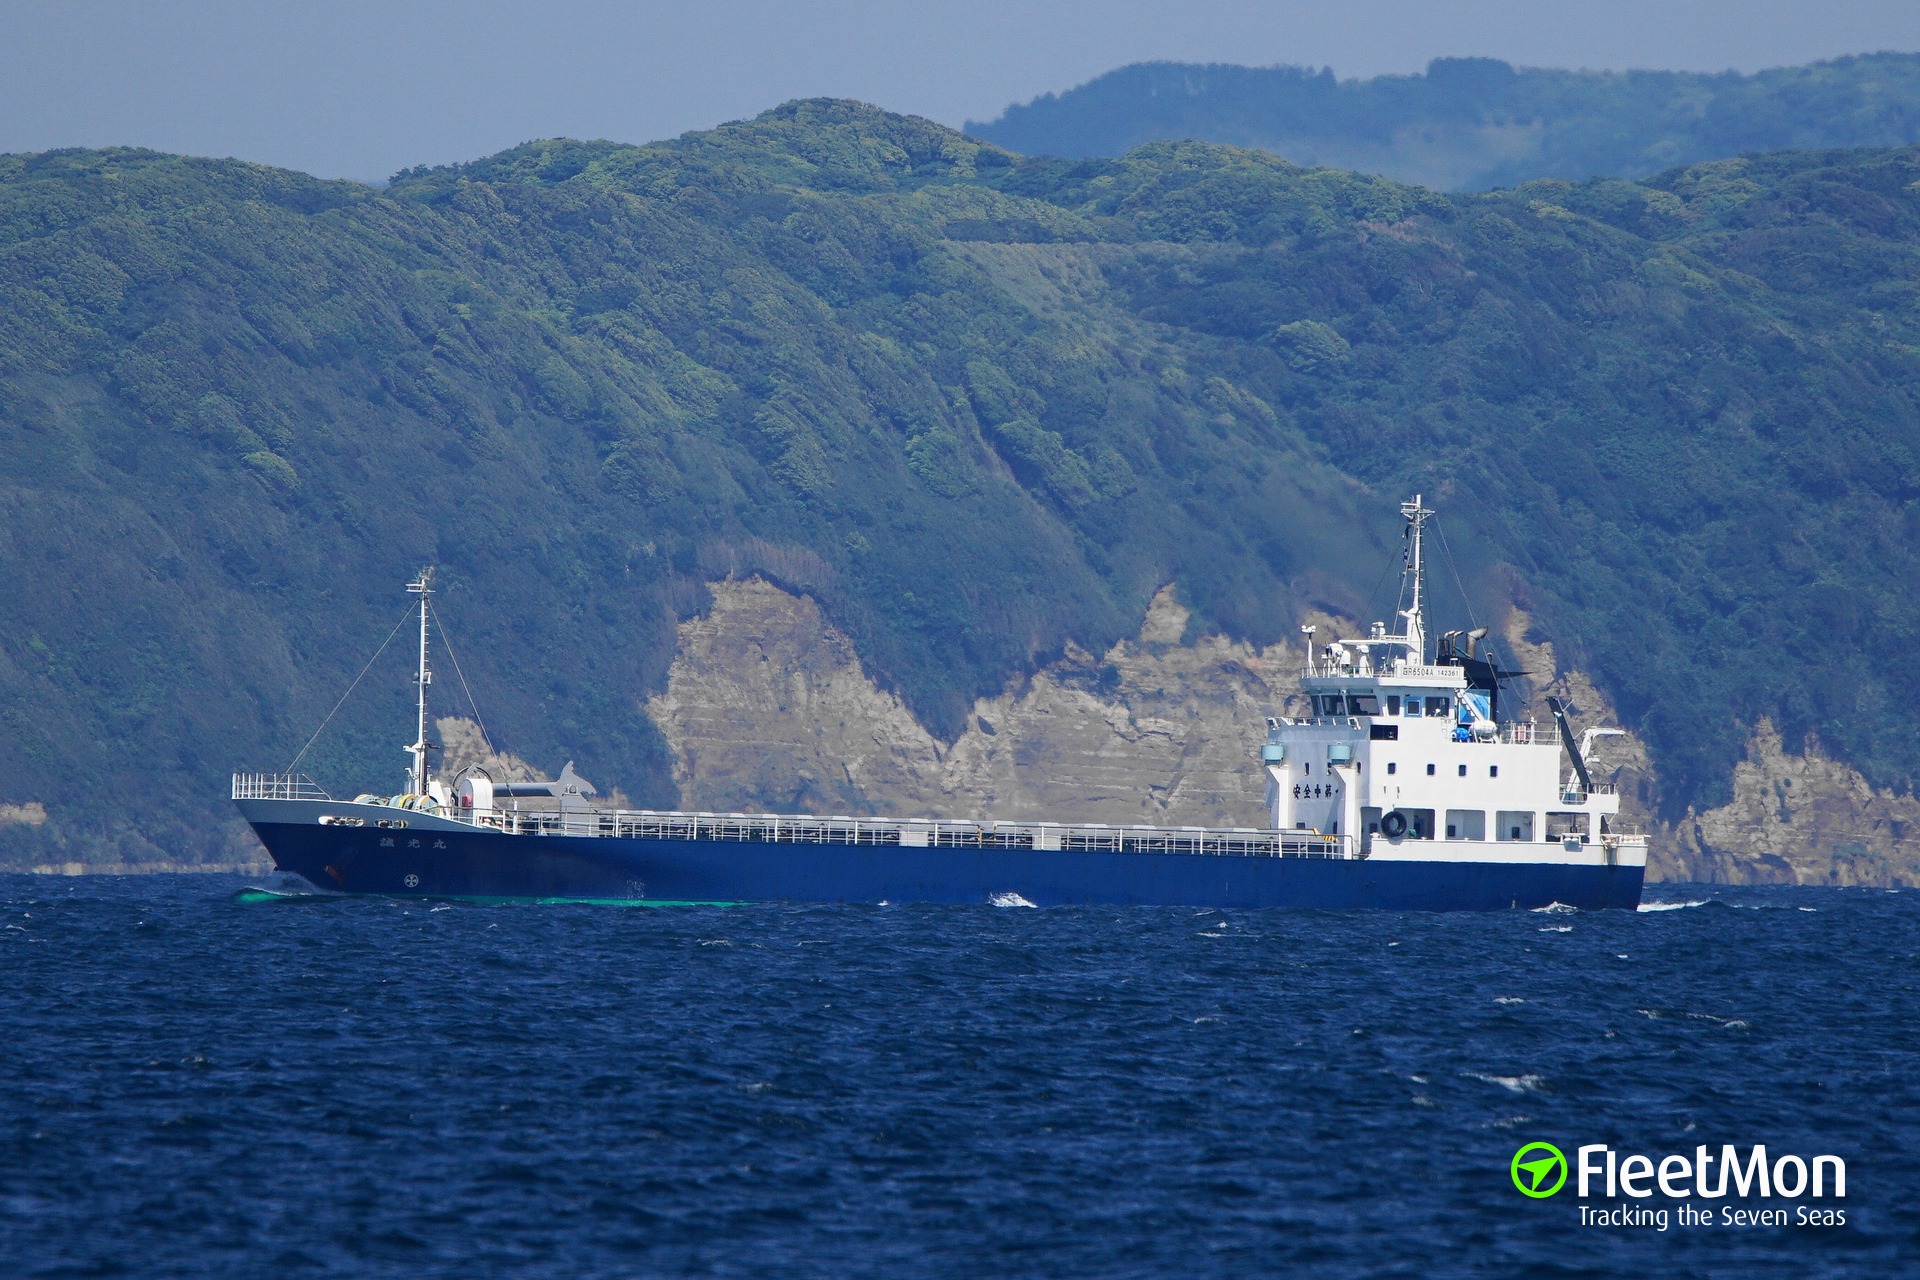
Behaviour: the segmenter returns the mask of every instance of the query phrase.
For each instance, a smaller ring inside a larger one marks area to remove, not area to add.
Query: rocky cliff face
[[[707,809],[890,813],[899,815],[1189,825],[1262,825],[1264,777],[1254,756],[1266,714],[1285,709],[1298,659],[1213,637],[1182,644],[1188,616],[1166,590],[1155,599],[1138,636],[1097,655],[1075,647],[1020,686],[976,703],[966,731],[951,744],[935,740],[892,694],[874,687],[846,639],[826,622],[815,603],[756,580],[716,583],[712,611],[684,624],[666,692],[648,706],[674,748],[684,804]]]
[[[1816,739],[1807,739],[1799,753],[1790,753],[1773,724],[1763,720],[1757,728],[1745,760],[1734,769],[1733,799],[1723,807],[1688,816],[1673,827],[1663,844],[1672,878],[1740,883],[1787,883],[1920,887],[1920,798],[1875,790],[1853,768],[1826,755]]]
[[[435,724],[443,750],[437,765],[439,776],[453,780],[466,768],[481,767],[495,782],[547,781],[548,777],[523,759],[510,753],[497,751],[488,739],[482,726],[473,719],[457,716],[437,717]]]
[[[1186,825],[1263,826],[1263,776],[1254,755],[1266,715],[1290,713],[1302,654],[1291,646],[1260,649],[1214,637],[1185,640],[1188,616],[1168,588],[1155,597],[1138,636],[1097,655],[1074,647],[1021,685],[977,703],[965,733],[949,744],[932,737],[896,697],[870,680],[848,640],[828,623],[815,603],[756,579],[714,583],[711,612],[682,624],[667,689],[647,706],[674,749],[683,805],[691,808]],[[1589,760],[1596,778],[1620,788],[1624,820],[1646,826],[1652,839],[1651,879],[1856,884],[1920,884],[1920,861],[1906,841],[1920,826],[1920,800],[1874,792],[1855,772],[1810,747],[1790,756],[1765,723],[1736,775],[1733,803],[1669,827],[1656,822],[1659,784],[1644,744],[1633,734],[1596,740]],[[1502,630],[1516,665],[1531,673],[1537,702],[1550,693],[1570,701],[1582,726],[1619,723],[1608,700],[1582,672],[1564,668],[1550,644],[1527,638],[1528,617],[1516,607]],[[1352,621],[1319,616],[1322,635],[1356,630]]]

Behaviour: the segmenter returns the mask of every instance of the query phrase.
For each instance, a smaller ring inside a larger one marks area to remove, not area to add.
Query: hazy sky
[[[118,143],[263,161],[329,176],[379,179],[409,165],[475,158],[531,138],[561,135],[647,141],[741,117],[797,96],[845,95],[952,124],[993,117],[1008,103],[1071,87],[1119,65],[1147,59],[1329,65],[1342,77],[1420,70],[1433,56],[1489,55],[1532,66],[1745,70],[1878,50],[1920,51],[1920,0],[1266,0],[1026,0],[899,0],[707,0],[703,3],[449,0],[0,0],[0,152]]]

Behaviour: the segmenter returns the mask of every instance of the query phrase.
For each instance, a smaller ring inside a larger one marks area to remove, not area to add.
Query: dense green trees
[[[515,750],[662,804],[675,798],[661,742],[639,707],[671,658],[672,629],[717,574],[759,572],[817,596],[876,671],[939,733],[953,732],[970,702],[1075,640],[1096,648],[1135,626],[1150,592],[1176,579],[1199,627],[1276,640],[1303,599],[1361,612],[1394,546],[1393,500],[1415,485],[1437,498],[1479,611],[1518,601],[1648,730],[1675,805],[1715,800],[1755,716],[1821,735],[1881,783],[1909,784],[1915,718],[1888,675],[1914,648],[1916,290],[1920,165],[1911,151],[1779,155],[1699,166],[1645,182],[1549,183],[1461,198],[1203,144],[1157,144],[1109,162],[1028,161],[930,124],[840,102],[806,102],[665,145],[537,142],[470,165],[404,173],[384,192],[247,166],[126,151],[0,157],[0,757],[0,800],[43,799],[55,817],[43,831],[0,828],[18,858],[65,846],[201,857],[224,817],[225,771],[288,759],[400,613],[398,587],[421,562],[443,566],[445,614],[491,726]],[[340,786],[392,786],[408,689],[396,650],[315,749],[314,765]]]
[[[1544,178],[1643,177],[1676,165],[1782,148],[1883,147],[1920,143],[1920,54],[1883,53],[1755,73],[1601,72],[1516,68],[1490,58],[1438,59],[1422,74],[1340,81],[1327,69],[1147,63],[1120,68],[1072,90],[1010,107],[994,122],[968,124],[968,133],[1029,155],[1117,156],[1156,139],[1192,139],[1265,149],[1300,163],[1377,173],[1446,190],[1480,190]]]

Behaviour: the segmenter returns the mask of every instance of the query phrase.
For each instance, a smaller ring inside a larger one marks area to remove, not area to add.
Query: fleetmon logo
[[[1568,1164],[1564,1154],[1554,1145],[1544,1142],[1533,1142],[1519,1149],[1512,1158],[1511,1173],[1514,1184],[1523,1194],[1532,1198],[1547,1198],[1558,1192],[1568,1178]]]

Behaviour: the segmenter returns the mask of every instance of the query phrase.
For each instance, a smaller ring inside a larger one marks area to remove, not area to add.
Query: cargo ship
[[[1088,823],[663,811],[606,806],[569,761],[553,782],[499,781],[477,766],[444,776],[433,767],[429,712],[432,571],[407,586],[418,599],[417,726],[403,792],[335,799],[304,773],[235,773],[231,797],[278,867],[322,892],[461,899],[603,900],[646,903],[835,902],[1439,910],[1637,907],[1648,852],[1644,835],[1621,824],[1616,788],[1594,780],[1587,760],[1594,738],[1621,730],[1591,727],[1576,739],[1564,705],[1549,698],[1550,719],[1504,713],[1501,672],[1479,629],[1427,636],[1424,543],[1430,511],[1418,496],[1401,505],[1406,541],[1393,627],[1376,621],[1366,637],[1316,644],[1308,627],[1302,684],[1308,715],[1271,715],[1249,738],[1249,784],[1265,786],[1267,828],[1112,826]]]

